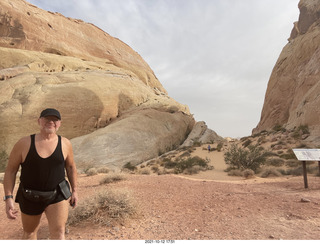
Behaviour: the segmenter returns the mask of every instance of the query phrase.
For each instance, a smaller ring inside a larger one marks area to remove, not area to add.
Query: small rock
[[[312,202],[310,200],[305,198],[301,198],[301,202]]]
[[[269,238],[271,239],[275,239],[274,235],[270,235]]]

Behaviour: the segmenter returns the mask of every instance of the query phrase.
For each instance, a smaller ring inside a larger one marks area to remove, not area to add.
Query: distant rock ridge
[[[215,132],[213,130],[209,129],[205,122],[204,121],[200,121],[195,124],[192,130],[185,141],[184,142],[180,147],[188,147],[193,146],[196,142],[203,143],[211,143],[223,141],[224,139]]]
[[[195,125],[195,121],[187,105],[180,104],[169,96],[145,61],[126,44],[104,32],[96,26],[77,20],[65,17],[58,13],[52,13],[38,8],[22,0],[1,0],[0,5],[0,143],[0,152],[5,151],[9,153],[16,141],[23,136],[39,132],[37,120],[42,109],[49,107],[57,108],[62,113],[62,124],[59,134],[71,139],[74,149],[75,159],[78,165],[107,166],[111,168],[120,168],[128,162],[136,164],[177,148],[184,142]]]
[[[294,26],[287,44],[283,49],[274,67],[269,80],[260,121],[255,129],[253,129],[253,134],[266,130],[271,130],[275,125],[280,125],[288,129],[292,129],[301,125],[308,125],[311,135],[307,140],[319,141],[320,125],[319,119],[320,115],[320,101],[319,97],[320,91],[319,75],[320,67],[320,0],[301,0],[298,6],[300,10],[299,21],[294,23]]]

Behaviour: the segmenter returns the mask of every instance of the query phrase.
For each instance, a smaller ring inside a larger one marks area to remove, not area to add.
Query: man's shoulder
[[[65,137],[61,136],[61,140],[63,145],[67,146],[71,146],[71,144],[70,140]]]
[[[23,145],[28,144],[30,144],[31,140],[31,137],[30,136],[26,136],[24,137],[23,137],[19,140],[18,140],[17,144]]]
[[[16,143],[14,147],[15,149],[22,150],[26,148],[29,148],[31,143],[31,139],[30,136],[26,136],[21,138],[16,142]]]

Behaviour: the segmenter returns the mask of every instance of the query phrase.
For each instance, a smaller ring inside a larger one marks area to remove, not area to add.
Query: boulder
[[[319,108],[320,104],[319,94],[320,90],[319,76],[320,68],[320,0],[301,0],[299,4],[300,13],[299,20],[294,26],[289,41],[282,51],[274,67],[269,80],[260,120],[257,126],[253,131],[253,135],[264,130],[270,130],[276,125],[280,125],[287,129],[292,129],[301,125],[308,125],[311,135],[308,139],[314,140],[314,142],[320,141],[318,137],[320,130],[320,124],[319,122],[320,112]]]
[[[3,0],[0,4],[0,104],[0,151],[10,152],[15,143],[20,137],[39,132],[37,120],[41,111],[49,106],[60,110],[62,117],[62,125],[58,133],[72,140],[76,159],[80,164],[88,162],[98,165],[107,165],[113,168],[120,168],[125,162],[137,163],[178,147],[187,137],[195,122],[186,105],[181,104],[168,96],[165,90],[145,61],[138,54],[122,41],[112,37],[95,26],[82,21],[64,17],[60,14],[44,11],[22,0]]]
[[[132,165],[136,165],[152,158],[158,157],[164,153],[177,148],[184,140],[193,127],[194,123],[192,116],[186,116],[181,112],[170,113],[153,109],[143,109],[126,114],[109,125],[90,134],[72,139],[71,141],[74,146],[75,159],[78,165],[83,169],[85,164],[93,167],[97,167],[104,165],[111,169],[116,170],[128,163]]]
[[[215,132],[207,127],[206,123],[204,121],[200,121],[195,124],[192,130],[185,141],[184,142],[180,147],[189,147],[193,145],[194,145],[195,142],[199,142],[203,144],[207,143],[211,143],[219,141],[221,141],[225,140],[221,137]]]

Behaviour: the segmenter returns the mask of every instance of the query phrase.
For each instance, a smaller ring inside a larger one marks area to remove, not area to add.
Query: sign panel
[[[320,149],[292,149],[295,155],[299,161],[320,161]]]

